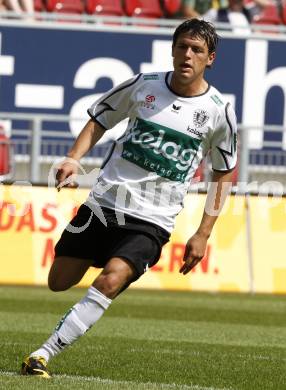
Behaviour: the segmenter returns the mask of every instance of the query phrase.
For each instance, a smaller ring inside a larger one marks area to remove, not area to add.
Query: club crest
[[[209,114],[204,110],[200,109],[196,110],[195,109],[193,116],[193,122],[196,127],[200,127],[204,126],[207,122],[209,118]]]

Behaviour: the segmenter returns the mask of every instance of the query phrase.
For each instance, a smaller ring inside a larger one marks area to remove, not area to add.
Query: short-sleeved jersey
[[[114,209],[160,226],[169,232],[173,229],[174,219],[183,206],[183,200],[188,190],[192,178],[202,159],[209,153],[214,170],[225,172],[234,169],[236,162],[236,117],[231,106],[214,87],[209,86],[206,92],[200,95],[191,97],[180,97],[170,87],[172,72],[163,73],[140,74],[121,84],[105,94],[87,110],[89,115],[105,129],[109,129],[125,118],[129,118],[128,126],[124,134],[114,142],[102,166],[97,180],[88,199],[103,207]]]

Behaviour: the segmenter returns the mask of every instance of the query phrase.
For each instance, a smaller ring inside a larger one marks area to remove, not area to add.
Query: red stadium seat
[[[45,6],[44,8],[43,0],[34,0],[34,9],[36,12],[40,12],[45,11]]]
[[[82,0],[47,0],[46,5],[47,10],[50,12],[63,13],[80,14],[84,13],[84,4]]]
[[[122,8],[121,1],[122,0],[87,0],[86,3],[86,12],[89,14],[94,14],[112,16],[120,16],[124,15],[124,12]]]
[[[126,0],[124,1],[125,5],[125,10],[127,15],[130,16],[134,17],[151,18],[159,18],[163,16],[163,14],[162,10],[160,6],[159,0]]]
[[[172,16],[180,10],[181,4],[181,0],[163,0],[162,3],[164,10],[167,16],[170,17]]]
[[[253,23],[256,24],[261,24],[278,25],[282,23],[282,21],[277,7],[275,4],[271,4],[263,8],[263,9],[259,15],[255,15],[253,19]]]
[[[286,25],[286,1],[284,1],[282,13],[282,20],[285,25]]]
[[[12,160],[11,151],[11,144],[10,140],[6,136],[2,128],[0,126],[0,179],[2,180],[10,178],[11,174],[11,158]]]

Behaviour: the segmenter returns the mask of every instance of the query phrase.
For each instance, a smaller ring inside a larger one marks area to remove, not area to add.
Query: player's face
[[[188,33],[180,34],[175,44],[172,49],[173,60],[174,70],[174,74],[177,80],[178,81],[184,84],[188,84],[200,78],[202,79],[206,67],[211,65],[213,62],[215,57],[215,53],[209,53],[207,45],[204,39],[197,37],[193,37]]]

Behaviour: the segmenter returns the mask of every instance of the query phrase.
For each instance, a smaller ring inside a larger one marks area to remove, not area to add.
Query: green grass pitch
[[[39,346],[49,335],[64,312],[85,294],[84,290],[75,288],[64,293],[54,293],[45,288],[0,286],[0,344],[1,348],[0,373],[0,389],[100,389],[153,390],[157,389],[208,390],[286,390],[286,297],[281,296],[236,294],[219,294],[133,290],[128,290],[115,300],[102,319],[79,341],[49,363],[49,368],[54,377],[49,380],[40,378],[19,376],[19,368],[24,356]]]

